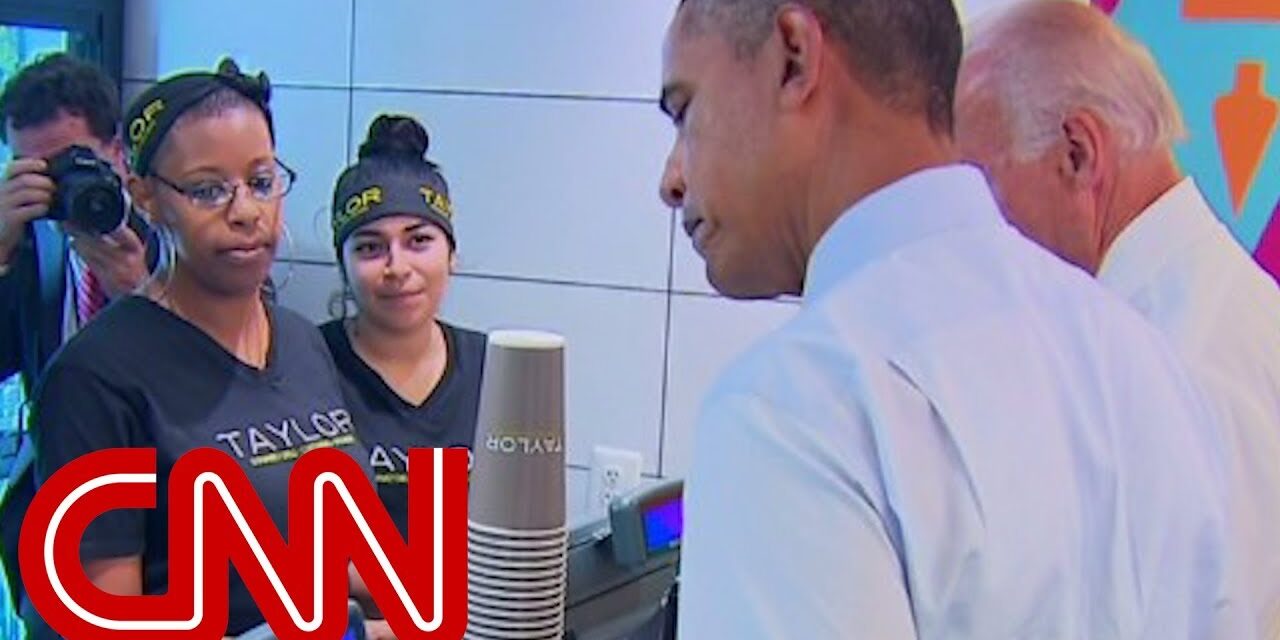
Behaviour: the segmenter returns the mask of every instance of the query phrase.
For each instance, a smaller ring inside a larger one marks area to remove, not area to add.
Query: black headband
[[[452,223],[453,211],[446,184],[442,176],[424,163],[417,171],[408,172],[380,163],[378,158],[368,158],[347,169],[339,180],[334,195],[331,223],[335,246],[340,257],[342,244],[359,227],[382,218],[398,215],[407,215],[421,218],[438,226],[444,231],[451,245],[456,247]]]
[[[190,72],[171,76],[150,87],[131,103],[125,115],[125,135],[133,171],[140,176],[149,175],[153,158],[162,141],[181,115],[221,89],[230,89],[240,94],[262,110],[274,143],[273,121],[269,106],[270,86],[265,74],[260,73],[255,77],[245,76],[230,60],[224,60],[216,73],[204,72]]]

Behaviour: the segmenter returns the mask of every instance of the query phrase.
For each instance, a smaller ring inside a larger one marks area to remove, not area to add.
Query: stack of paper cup
[[[565,504],[564,409],[564,339],[559,335],[530,331],[496,331],[489,336],[480,401],[470,494],[468,528],[468,626],[466,637],[477,640],[559,640],[563,636],[566,587],[567,534]]]

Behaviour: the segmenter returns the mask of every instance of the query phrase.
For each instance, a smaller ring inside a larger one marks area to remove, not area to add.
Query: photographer
[[[121,116],[117,87],[98,67],[64,54],[52,54],[22,69],[6,83],[0,96],[0,137],[11,147],[15,159],[4,169],[0,186],[0,381],[18,372],[27,397],[55,351],[113,298],[139,287],[149,273],[146,225],[135,215],[122,225],[125,199],[120,184],[127,173],[119,127]],[[25,441],[9,473],[11,486],[0,506],[0,530],[10,595],[17,603],[21,588],[16,561],[17,540],[23,513],[33,494],[29,446]]]

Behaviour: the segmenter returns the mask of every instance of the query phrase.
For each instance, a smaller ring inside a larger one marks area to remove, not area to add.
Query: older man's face
[[[742,298],[770,297],[797,290],[801,277],[783,256],[778,240],[789,216],[784,185],[784,173],[773,93],[778,88],[765,55],[741,58],[715,24],[688,29],[683,9],[669,29],[664,52],[662,106],[676,127],[676,138],[661,179],[660,194],[669,206],[682,210],[682,226],[705,261],[708,281],[724,295]]]

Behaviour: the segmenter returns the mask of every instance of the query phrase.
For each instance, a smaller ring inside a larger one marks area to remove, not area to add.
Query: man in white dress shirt
[[[694,461],[687,482],[679,623],[682,640],[821,639],[1232,639],[1256,637],[1229,572],[1222,437],[1193,385],[1157,331],[1092,280],[1026,239],[1004,221],[978,169],[954,164],[950,119],[962,37],[951,0],[683,0],[667,34],[661,105],[678,130],[660,185],[663,199],[677,208],[717,290],[737,299],[803,295],[798,315],[731,365],[707,399],[696,426]]]
[[[1229,446],[1230,516],[1240,537],[1238,557],[1254,598],[1262,637],[1280,638],[1280,289],[1237,243],[1208,205],[1193,179],[1180,172],[1170,147],[1184,132],[1178,107],[1149,52],[1100,11],[1068,0],[1052,0],[1021,5],[980,25],[974,33],[959,76],[957,139],[963,154],[985,166],[1009,220],[1035,240],[1124,298],[1165,334],[1218,413]]]

